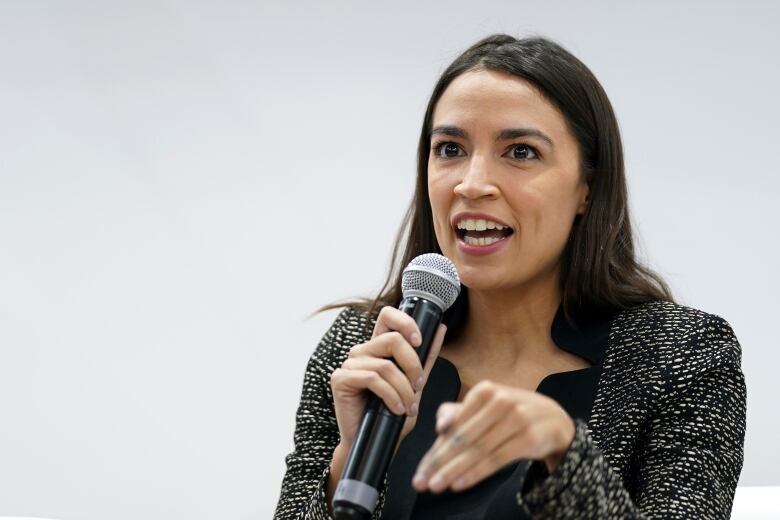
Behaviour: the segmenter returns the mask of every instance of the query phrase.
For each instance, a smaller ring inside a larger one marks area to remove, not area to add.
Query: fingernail
[[[437,475],[430,481],[429,486],[429,488],[433,491],[438,491],[444,488],[444,479],[442,475]]]
[[[449,414],[444,413],[437,419],[436,430],[442,433],[447,433],[450,427],[450,419]]]
[[[411,406],[409,415],[412,416],[416,416],[418,413],[419,406],[417,401],[415,401]]]
[[[411,335],[412,346],[419,346],[421,343],[421,337],[419,333],[415,332]]]
[[[412,481],[413,485],[418,486],[416,487],[424,486],[425,484],[425,474],[421,472],[418,471],[414,476]]]
[[[461,477],[454,482],[451,487],[455,491],[459,490],[465,487],[466,482],[465,478]]]
[[[424,381],[422,376],[420,376],[417,380],[415,384],[415,388],[417,392],[418,391],[422,390],[424,385]]]
[[[406,414],[406,409],[404,405],[401,401],[400,401],[396,403],[396,408],[395,406],[396,412],[397,414],[402,415]]]

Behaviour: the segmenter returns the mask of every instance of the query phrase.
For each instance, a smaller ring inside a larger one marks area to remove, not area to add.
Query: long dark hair
[[[635,255],[628,205],[622,145],[617,120],[605,91],[592,73],[580,60],[556,43],[544,38],[517,39],[503,34],[495,34],[480,40],[455,59],[436,83],[426,109],[418,145],[416,188],[393,248],[390,272],[375,298],[331,304],[319,309],[324,310],[350,305],[374,316],[384,305],[396,306],[401,300],[401,271],[414,257],[427,252],[441,253],[435,236],[427,186],[432,118],[438,100],[455,78],[468,71],[486,69],[506,72],[530,82],[562,113],[579,145],[581,169],[589,185],[588,205],[584,213],[576,218],[561,259],[560,279],[563,310],[567,318],[580,309],[615,311],[657,300],[674,301],[670,289],[660,276],[638,262]],[[463,314],[468,290],[464,287],[456,305]]]

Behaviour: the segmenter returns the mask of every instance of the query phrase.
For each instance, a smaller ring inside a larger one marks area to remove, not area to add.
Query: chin
[[[462,285],[466,287],[470,290],[483,291],[488,291],[507,287],[507,282],[509,278],[506,274],[495,270],[488,270],[473,266],[461,266],[455,263]]]

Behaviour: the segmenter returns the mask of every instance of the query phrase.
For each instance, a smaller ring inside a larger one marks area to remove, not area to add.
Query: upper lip
[[[458,222],[468,219],[475,219],[473,220],[481,219],[499,224],[505,227],[509,227],[510,229],[513,228],[503,220],[491,215],[485,213],[473,212],[461,212],[454,215],[451,220],[451,226],[456,230]]]

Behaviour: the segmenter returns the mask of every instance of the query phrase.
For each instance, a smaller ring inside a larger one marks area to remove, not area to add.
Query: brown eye
[[[514,159],[525,160],[537,159],[538,155],[535,150],[531,147],[527,145],[523,144],[519,144],[512,148],[512,155]]]
[[[450,142],[445,142],[435,146],[434,151],[437,156],[445,158],[453,158],[459,156],[460,147],[456,143]]]

